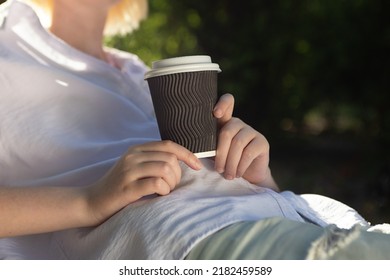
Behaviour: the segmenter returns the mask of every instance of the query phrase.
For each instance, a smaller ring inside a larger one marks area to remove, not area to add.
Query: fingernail
[[[215,170],[219,173],[221,174],[224,173],[224,169],[220,167],[215,166]]]
[[[194,164],[197,170],[198,169],[199,170],[203,168],[203,165],[201,161],[197,158],[194,159]]]
[[[219,109],[215,109],[214,112],[214,116],[218,118],[221,117],[222,117],[222,111]]]
[[[232,175],[228,174],[226,174],[225,177],[227,180],[233,180],[234,178]]]

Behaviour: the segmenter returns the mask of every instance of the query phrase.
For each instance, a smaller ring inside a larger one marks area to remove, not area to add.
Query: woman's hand
[[[202,167],[200,162],[193,153],[181,146],[169,141],[160,141],[132,147],[128,151],[105,176],[96,183],[86,187],[77,187],[63,186],[59,187],[49,186],[25,187],[12,187],[0,186],[0,238],[12,236],[50,232],[66,229],[98,225],[130,203],[146,195],[155,194],[165,195],[175,188],[181,177],[181,170],[178,161],[183,161],[187,165],[196,170]]]
[[[171,141],[159,141],[131,147],[128,151],[106,175],[96,184],[92,185],[87,188],[88,202],[90,213],[95,216],[97,223],[100,223],[127,205],[145,196],[153,194],[166,195],[172,191],[180,181],[181,177],[181,169],[178,161],[182,161],[195,170],[201,169],[202,165],[193,153],[181,146]]]
[[[239,119],[232,117],[234,106],[234,97],[230,94],[225,94],[219,100],[214,109],[214,115],[218,120],[220,130],[218,139],[217,152],[215,159],[215,167],[218,173],[223,173],[225,178],[230,180],[238,177],[242,177],[252,183],[277,190],[279,190],[271,174],[269,167],[269,144],[264,136]]]

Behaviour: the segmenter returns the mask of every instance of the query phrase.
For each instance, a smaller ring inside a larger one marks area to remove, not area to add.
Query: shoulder
[[[116,58],[125,62],[130,62],[144,68],[148,68],[147,67],[143,61],[135,54],[125,51],[114,48],[109,47],[105,47],[105,51]]]
[[[137,74],[141,74],[143,75],[147,70],[148,72],[149,68],[139,57],[135,54],[117,49],[108,47],[105,47],[105,52],[109,55],[111,59],[115,60],[116,64],[121,66],[122,70],[122,71],[127,72],[133,75]]]

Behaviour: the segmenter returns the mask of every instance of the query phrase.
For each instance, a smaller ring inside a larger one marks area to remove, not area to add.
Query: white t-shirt
[[[107,48],[112,59],[121,65],[121,70],[71,47],[45,30],[31,7],[18,1],[8,1],[0,10],[0,185],[22,186],[49,185],[77,186],[92,183],[102,176],[130,146],[160,139],[147,84],[144,80],[144,74],[147,68],[135,55]],[[303,222],[302,216],[322,226],[336,222],[345,227],[349,227],[356,223],[367,224],[354,210],[340,203],[324,198],[318,203],[319,196],[298,196],[290,192],[277,193],[271,190],[253,185],[242,179],[228,181],[212,169],[212,161],[205,159],[202,171],[194,171],[182,164],[183,174],[181,184],[168,196],[149,196],[131,204],[98,227],[68,230],[46,234],[0,239],[0,259],[151,259],[181,259],[203,238],[222,228],[235,222],[261,219],[277,216]],[[310,206],[310,197],[318,200]]]

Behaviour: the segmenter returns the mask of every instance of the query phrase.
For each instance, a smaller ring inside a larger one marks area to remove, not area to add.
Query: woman
[[[215,106],[214,113],[221,127],[216,159],[199,161],[190,151],[174,143],[160,140],[147,85],[143,79],[146,67],[136,56],[102,46],[104,32],[121,32],[124,24],[111,24],[107,19],[117,11],[132,11],[131,16],[122,16],[132,21],[131,27],[136,27],[138,21],[146,15],[146,1],[84,0],[55,0],[51,1],[7,1],[1,10],[0,55],[1,110],[0,163],[2,173],[0,177],[0,237],[9,237],[0,240],[0,258],[104,258],[173,259],[211,257],[254,257],[254,252],[248,249],[244,252],[229,248],[209,254],[211,240],[229,240],[243,237],[249,245],[248,233],[256,227],[259,234],[264,229],[272,234],[274,242],[267,240],[268,244],[276,244],[280,235],[269,229],[282,229],[286,232],[299,228],[301,234],[293,239],[298,249],[284,258],[307,258],[310,245],[307,241],[322,240],[323,228],[334,221],[316,213],[321,210],[305,205],[311,201],[288,192],[279,193],[268,166],[269,148],[267,141],[262,135],[232,115],[234,100],[231,95],[223,95]],[[335,202],[338,207],[338,216],[350,217],[337,225],[350,228],[357,224],[368,228],[368,223],[350,208]],[[49,29],[45,31],[33,8],[48,7],[51,17]],[[389,240],[386,235],[369,234],[356,228],[343,234],[347,238],[356,233],[380,243]],[[257,252],[256,258],[282,258],[273,247]],[[258,221],[262,222],[238,224],[239,221]],[[280,219],[264,219],[276,216]]]

